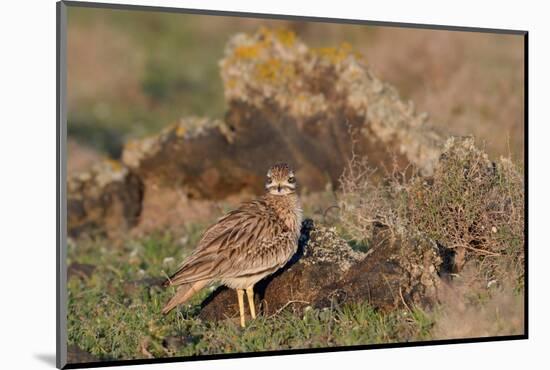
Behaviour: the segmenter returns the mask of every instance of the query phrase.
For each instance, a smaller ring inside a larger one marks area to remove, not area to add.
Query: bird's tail
[[[184,284],[178,287],[175,295],[168,302],[162,310],[162,314],[167,314],[178,305],[184,303],[190,298],[197,292],[210,282],[206,280],[202,280],[198,281],[192,283]]]

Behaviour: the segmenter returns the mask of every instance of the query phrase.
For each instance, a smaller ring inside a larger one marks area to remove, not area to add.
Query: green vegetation
[[[163,317],[160,310],[175,290],[162,288],[159,283],[192,251],[207,223],[188,225],[183,237],[160,233],[118,241],[80,239],[69,244],[68,341],[102,359],[123,359],[257,351],[413,341],[473,336],[515,334],[522,333],[524,193],[523,170],[508,160],[489,161],[484,153],[468,145],[451,147],[432,178],[422,178],[411,173],[390,175],[383,183],[371,183],[368,164],[352,165],[338,190],[303,196],[305,214],[321,224],[334,227],[355,251],[370,251],[374,225],[385,225],[394,235],[425,236],[441,249],[455,255],[453,262],[462,273],[454,278],[451,299],[441,292],[441,304],[426,311],[414,306],[383,313],[365,303],[307,310],[299,315],[288,308],[268,317],[261,316],[242,330],[237,321],[206,322],[198,318],[201,303],[215,287],[204,289],[186,305]],[[452,133],[474,133],[483,140],[492,140],[491,154],[509,152],[521,160],[523,151],[521,69],[514,42],[504,44],[469,42],[483,36],[455,34],[444,37],[426,38],[421,31],[401,30],[375,31],[371,28],[346,26],[319,27],[311,24],[186,15],[74,8],[69,11],[68,84],[68,135],[104,154],[117,158],[125,141],[155,133],[184,117],[194,115],[221,118],[226,110],[218,67],[227,39],[238,31],[256,30],[261,26],[286,25],[313,46],[339,45],[343,39],[368,56],[374,71],[406,92],[405,96],[420,102],[419,107],[434,113],[434,122]],[[269,80],[291,77],[297,71],[269,62],[257,70],[258,75]],[[336,61],[350,48],[344,43],[339,49],[319,48],[316,52]],[[242,58],[255,58],[256,49],[239,49]],[[512,132],[511,142],[494,132]],[[484,94],[469,94],[473,85]],[[493,59],[506,69],[494,69]],[[290,34],[280,33],[291,44]],[[490,53],[490,60],[479,57]]]
[[[155,233],[143,238],[133,238],[113,244],[105,239],[81,239],[69,245],[68,344],[75,344],[101,359],[120,359],[224,353],[415,341],[436,339],[518,334],[523,332],[523,179],[509,160],[490,162],[484,153],[475,147],[472,140],[449,140],[438,167],[431,178],[394,176],[380,183],[371,183],[368,176],[372,173],[363,163],[354,163],[343,177],[341,189],[336,193],[340,203],[339,218],[330,217],[327,207],[316,207],[336,200],[331,189],[322,194],[303,195],[305,211],[320,223],[330,222],[355,250],[368,251],[374,223],[385,225],[393,234],[403,236],[426,235],[447,251],[467,250],[465,255],[452,261],[460,272],[453,280],[452,287],[442,285],[438,294],[439,303],[428,310],[408,306],[388,312],[378,311],[366,303],[338,305],[323,309],[309,308],[302,314],[287,308],[270,316],[261,316],[242,330],[236,320],[215,322],[199,320],[200,304],[216,287],[205,288],[188,303],[163,317],[160,310],[174,292],[174,288],[163,289],[160,284],[194,248],[207,224],[188,225],[183,236],[177,238],[169,233]],[[401,253],[408,253],[416,244],[403,245]],[[453,271],[444,260],[441,270]]]
[[[68,323],[69,344],[75,344],[102,359],[122,359],[179,355],[184,356],[202,354],[261,351],[295,348],[307,348],[410,341],[430,339],[434,318],[418,308],[412,312],[401,310],[385,314],[372,309],[368,304],[343,306],[320,310],[308,309],[303,316],[297,316],[288,309],[269,317],[261,316],[242,330],[237,321],[207,322],[196,318],[202,300],[211,292],[212,288],[204,290],[193,298],[189,305],[181,307],[166,316],[161,315],[161,308],[173,292],[173,288],[165,289],[156,284],[168,271],[173,269],[181,257],[190,251],[189,247],[183,246],[167,235],[157,235],[149,238],[128,242],[123,247],[113,248],[100,241],[81,242],[78,247],[71,245],[69,253],[69,263],[91,264],[96,268],[88,278],[74,274],[69,280]],[[188,246],[192,245],[199,233],[190,229]],[[170,344],[169,338],[178,337],[176,346]]]

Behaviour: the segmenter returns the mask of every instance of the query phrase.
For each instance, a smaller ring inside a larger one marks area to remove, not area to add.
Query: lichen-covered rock
[[[326,263],[331,263],[341,271],[345,273],[354,264],[360,261],[365,257],[365,253],[358,252],[352,249],[348,243],[339,236],[334,228],[328,228],[321,226],[312,230],[310,236],[309,240],[304,249],[304,257],[300,262],[307,266]]]
[[[253,35],[239,34],[233,37],[227,45],[225,58],[220,63],[225,89],[225,96],[230,105],[230,111],[254,108],[260,112],[275,111],[265,116],[281,117],[280,123],[295,125],[302,134],[312,134],[339,155],[349,156],[350,137],[345,135],[350,127],[359,130],[360,135],[354,138],[359,141],[358,150],[383,163],[383,157],[390,158],[392,154],[404,156],[407,161],[416,165],[426,174],[431,173],[439,155],[441,140],[438,134],[427,126],[427,114],[416,114],[412,102],[403,102],[393,87],[381,81],[371,74],[362,55],[353,51],[351,45],[345,43],[336,48],[310,49],[290,32],[262,30]],[[344,141],[331,143],[322,133],[328,129],[328,135],[339,135]],[[381,151],[386,155],[380,155],[375,151]]]
[[[262,188],[265,169],[258,162],[271,163],[267,152],[261,155],[261,148],[250,148],[256,142],[260,144],[268,141],[260,132],[251,130],[245,138],[237,137],[223,121],[192,117],[183,119],[177,124],[168,127],[158,134],[144,139],[131,141],[126,144],[123,152],[122,161],[145,181],[146,187],[179,188],[190,198],[215,199],[222,199],[230,195],[245,191],[258,193]]]
[[[229,41],[220,67],[229,108],[224,121],[193,117],[184,119],[156,135],[127,143],[123,153],[123,162],[141,177],[147,185],[150,181],[155,186],[179,187],[192,198],[219,199],[241,192],[258,193],[262,192],[262,179],[267,168],[275,161],[287,161],[297,168],[301,184],[311,190],[322,190],[328,182],[336,186],[341,173],[352,153],[352,139],[356,141],[355,149],[359,155],[367,155],[373,166],[382,167],[396,162],[403,167],[411,163],[429,174],[439,153],[439,136],[424,125],[425,116],[415,114],[412,104],[401,101],[393,88],[383,83],[371,75],[362,58],[346,44],[336,49],[310,49],[289,31],[270,31],[263,29],[253,35],[238,34]]]
[[[369,256],[351,268],[340,283],[345,286],[346,300],[360,301],[365,299],[378,308],[389,310],[405,306],[409,308],[413,306],[427,307],[437,302],[440,279],[438,274],[442,261],[435,243],[427,238],[421,236],[404,238],[393,234],[387,229],[376,227]]]
[[[399,307],[424,306],[430,305],[437,301],[437,292],[440,281],[437,272],[441,263],[437,248],[427,239],[419,238],[405,240],[393,237],[387,230],[381,229],[376,233],[369,251],[365,253],[355,251],[332,229],[321,226],[309,230],[305,220],[302,231],[310,234],[308,240],[298,252],[299,256],[277,273],[258,283],[255,288],[256,293],[256,301],[265,315],[273,314],[286,307],[299,313],[307,306],[321,308],[350,303],[368,302],[374,307],[384,310],[391,310]],[[235,292],[221,286],[204,301],[200,317],[206,320],[220,320],[229,317],[238,317],[238,309]]]
[[[131,171],[119,162],[112,160],[105,160],[96,164],[88,171],[79,173],[69,178],[67,185],[68,234],[72,237],[78,237],[82,232],[104,235],[110,237],[118,237],[135,225],[140,214],[143,189],[140,179]]]
[[[228,110],[224,120],[190,117],[166,128],[156,135],[127,142],[122,153],[122,162],[107,170],[81,174],[81,179],[69,179],[69,228],[71,235],[78,235],[84,230],[107,230],[109,235],[124,232],[135,224],[138,214],[145,231],[165,226],[172,221],[180,225],[185,217],[160,217],[156,201],[172,199],[183,208],[187,207],[186,199],[216,200],[262,193],[265,172],[276,161],[286,161],[296,168],[301,187],[311,191],[323,191],[328,183],[335,188],[352,154],[368,157],[370,165],[377,168],[406,167],[412,163],[424,174],[430,174],[440,152],[440,137],[426,125],[426,117],[415,113],[412,103],[402,101],[394,89],[376,78],[369,72],[363,57],[344,44],[337,48],[310,49],[291,32],[262,30],[252,35],[238,34],[230,39],[220,64]],[[162,218],[167,222],[155,222]]]
[[[147,160],[156,156],[175,139],[181,140],[182,143],[207,136],[211,136],[214,131],[220,133],[226,141],[231,142],[231,134],[223,121],[197,117],[190,117],[182,119],[177,123],[166,127],[158,134],[138,140],[131,140],[126,143],[123,153],[122,161],[128,166],[134,169],[139,169],[148,165]]]

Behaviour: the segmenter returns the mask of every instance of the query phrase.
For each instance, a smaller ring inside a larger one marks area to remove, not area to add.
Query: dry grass
[[[398,199],[398,194],[400,186],[396,176],[388,176],[386,184],[379,184],[377,170],[370,168],[366,157],[360,159],[354,155],[342,175],[340,183],[340,195],[339,199],[340,219],[347,234],[353,239],[365,243],[372,237],[374,227],[378,224],[385,226],[391,231],[401,231],[405,223]]]
[[[447,143],[433,177],[425,178],[410,173],[390,173],[384,182],[373,182],[373,171],[369,169],[367,161],[354,158],[342,177],[339,197],[341,222],[344,231],[351,239],[369,245],[375,225],[384,224],[392,233],[402,236],[422,235],[436,242],[442,258],[438,273],[442,279],[437,294],[438,304],[430,315],[435,324],[431,332],[433,339],[459,338],[522,334],[524,329],[524,187],[522,171],[507,158],[492,162],[482,150],[478,149],[471,138],[461,139],[450,138]],[[403,248],[416,248],[413,244]]]
[[[341,219],[344,228],[353,239],[367,242],[372,235],[373,226],[378,223],[387,226],[391,231],[400,235],[412,235],[423,234],[436,242],[443,253],[448,253],[452,257],[450,272],[459,272],[468,260],[473,259],[479,263],[481,275],[487,282],[504,277],[514,277],[518,283],[523,280],[524,244],[524,190],[523,177],[519,169],[506,158],[492,163],[484,152],[475,147],[473,139],[451,139],[447,141],[446,146],[433,176],[429,178],[393,172],[382,184],[369,181],[372,173],[365,161],[354,160],[342,176],[340,201]]]
[[[507,335],[519,335],[524,333],[524,299],[523,292],[515,289],[513,281],[507,281],[501,285],[493,284],[489,287],[482,284],[477,275],[479,267],[474,262],[465,267],[459,277],[455,278],[451,284],[446,284],[440,289],[439,296],[441,303],[437,310],[435,324],[432,330],[433,337],[439,339],[468,338]]]
[[[475,147],[472,139],[456,140],[451,139],[447,142],[446,149],[434,174],[432,179],[424,180],[416,177],[407,193],[408,203],[408,219],[418,230],[423,232],[446,248],[454,251],[463,259],[455,258],[456,269],[460,269],[471,255],[483,262],[482,268],[488,280],[512,273],[519,278],[523,278],[524,212],[524,191],[523,178],[519,171],[509,160],[503,159],[492,163],[485,153]]]

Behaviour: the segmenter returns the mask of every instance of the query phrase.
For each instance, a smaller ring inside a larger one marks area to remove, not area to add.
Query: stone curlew
[[[161,311],[165,314],[186,301],[203,287],[213,282],[219,282],[237,291],[241,326],[245,327],[244,296],[246,290],[251,317],[256,318],[253,287],[256,283],[285,265],[296,252],[302,218],[302,210],[296,191],[296,179],[293,171],[286,163],[278,163],[269,169],[265,185],[266,193],[258,199],[242,204],[238,209],[231,211],[206,230],[193,253],[183,262],[175,273],[165,282],[165,286],[178,286],[176,293]]]

